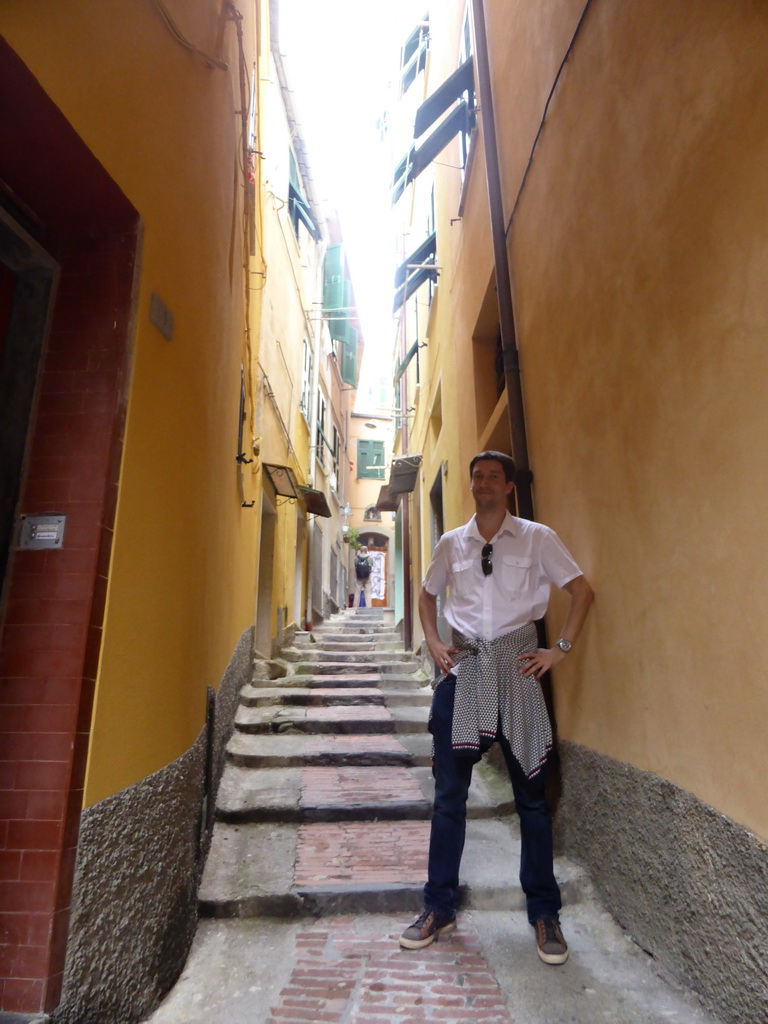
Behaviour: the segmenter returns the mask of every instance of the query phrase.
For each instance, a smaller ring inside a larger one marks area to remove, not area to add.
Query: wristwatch
[[[559,638],[556,643],[555,646],[565,653],[568,653],[572,648],[572,643],[564,638]]]

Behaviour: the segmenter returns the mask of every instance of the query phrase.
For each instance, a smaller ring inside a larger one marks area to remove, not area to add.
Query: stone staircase
[[[433,784],[430,766],[431,738],[426,730],[432,691],[427,678],[392,627],[392,612],[385,609],[345,610],[311,633],[297,633],[293,646],[280,654],[285,676],[275,679],[255,678],[242,692],[217,801],[215,830],[200,892],[200,914],[209,917],[281,916],[374,913],[411,914],[421,909],[421,893],[425,876]],[[484,762],[476,767],[469,799],[467,837],[462,873],[462,904],[479,909],[523,909],[524,903],[517,880],[519,840],[510,785]],[[565,901],[579,900],[584,877],[568,862],[558,862],[556,868]]]

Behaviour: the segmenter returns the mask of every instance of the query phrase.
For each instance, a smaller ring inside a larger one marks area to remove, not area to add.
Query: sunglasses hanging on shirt
[[[481,565],[484,576],[487,576],[491,574],[493,570],[492,560],[493,552],[493,545],[490,543],[486,543],[483,547],[481,553]]]

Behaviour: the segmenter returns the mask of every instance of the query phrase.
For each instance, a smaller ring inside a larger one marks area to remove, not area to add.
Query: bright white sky
[[[397,259],[390,213],[392,168],[389,150],[378,141],[377,120],[392,101],[389,87],[399,74],[400,46],[428,8],[428,0],[280,0],[280,44],[295,93],[294,100],[315,179],[318,201],[326,200],[338,209],[368,353],[363,372],[370,371],[372,352],[377,362],[391,354],[394,338],[392,310],[394,271]]]

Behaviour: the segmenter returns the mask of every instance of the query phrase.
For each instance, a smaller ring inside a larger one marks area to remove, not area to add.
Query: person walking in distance
[[[371,576],[373,565],[366,545],[361,546],[355,559],[355,577],[353,607],[358,607],[360,599],[361,590],[364,595],[366,607],[371,607]]]
[[[399,937],[402,948],[421,949],[456,927],[460,864],[465,840],[466,804],[473,766],[493,743],[498,740],[511,779],[521,830],[520,882],[526,897],[528,919],[535,929],[538,956],[547,964],[564,964],[569,952],[558,920],[562,897],[554,874],[551,818],[544,791],[552,747],[551,727],[539,681],[542,674],[564,660],[581,632],[594,593],[576,562],[551,528],[510,515],[506,502],[514,488],[515,466],[509,455],[485,450],[470,462],[470,487],[476,510],[468,524],[444,534],[436,546],[419,596],[419,611],[427,647],[441,675],[434,692],[429,724],[433,739],[434,800],[423,914]],[[552,584],[566,591],[571,600],[557,640],[551,648],[538,648],[535,622],[546,612]],[[451,591],[443,613],[452,630],[452,643],[442,642],[437,629],[437,595],[448,585]]]

